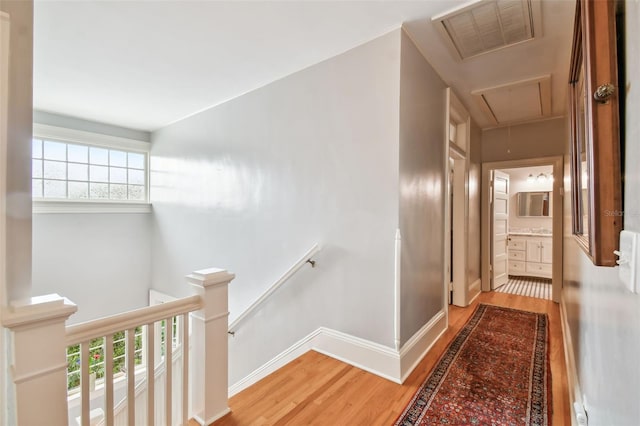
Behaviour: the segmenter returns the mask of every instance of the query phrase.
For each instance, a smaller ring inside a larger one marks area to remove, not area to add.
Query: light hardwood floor
[[[233,412],[213,424],[220,426],[279,425],[392,425],[452,339],[471,315],[477,303],[484,303],[549,314],[550,323],[550,355],[552,374],[553,415],[552,422],[553,426],[570,425],[568,395],[559,306],[551,301],[507,294],[493,293],[484,293],[468,308],[450,307],[449,316],[450,327],[404,383],[399,385],[316,352],[308,352],[276,372],[231,398],[229,404]]]

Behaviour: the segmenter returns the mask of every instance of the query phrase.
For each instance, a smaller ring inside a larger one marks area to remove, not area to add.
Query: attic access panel
[[[544,118],[551,115],[551,96],[550,75],[516,82],[472,92],[474,98],[486,115],[494,125],[501,125],[529,121]]]
[[[539,2],[532,4],[531,0],[478,0],[431,19],[448,41],[449,46],[458,58],[464,60],[499,49],[527,41],[539,36],[540,20],[541,15]]]

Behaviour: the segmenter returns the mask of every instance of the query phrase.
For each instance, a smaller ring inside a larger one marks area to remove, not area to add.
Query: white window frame
[[[33,199],[33,214],[67,213],[150,213],[152,208],[149,198],[149,159],[150,143],[143,141],[101,134],[43,124],[33,123],[33,139],[39,139],[112,149],[116,149],[144,153],[146,157],[145,182],[145,201],[138,201],[130,200],[124,201],[102,200],[83,200]]]

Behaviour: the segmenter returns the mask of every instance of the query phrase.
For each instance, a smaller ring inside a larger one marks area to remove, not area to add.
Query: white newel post
[[[192,321],[192,331],[190,357],[191,411],[193,418],[202,425],[209,425],[219,418],[230,412],[228,405],[228,285],[235,275],[225,270],[214,268],[192,272],[186,279],[196,290],[198,295],[202,296],[203,305],[202,309],[191,313]]]
[[[67,299],[55,294],[35,297],[22,301],[12,302],[3,315],[2,324],[13,332],[13,353],[12,379],[15,384],[17,421],[19,425],[68,425],[67,398],[67,369],[65,323],[69,316],[77,311],[76,305]]]

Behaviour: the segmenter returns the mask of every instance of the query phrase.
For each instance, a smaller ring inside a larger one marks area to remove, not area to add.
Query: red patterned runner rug
[[[494,306],[480,304],[470,319],[454,339],[396,422],[395,426],[432,425],[529,425],[544,426],[551,425],[551,378],[549,356],[548,320],[547,315]]]

